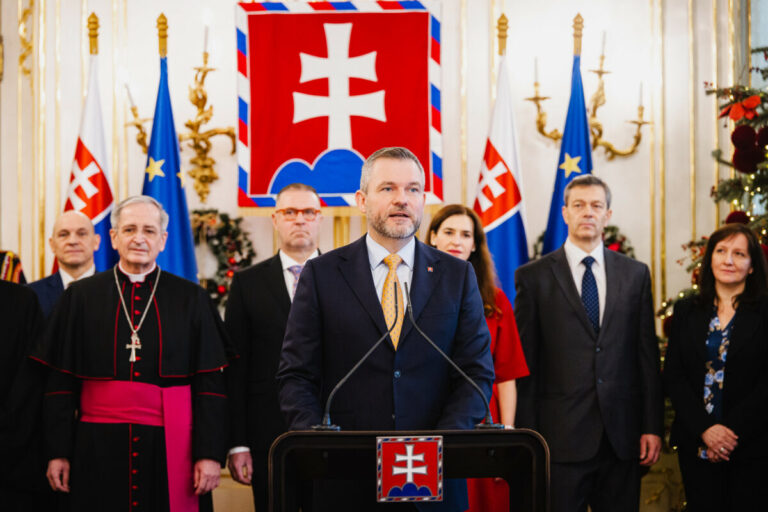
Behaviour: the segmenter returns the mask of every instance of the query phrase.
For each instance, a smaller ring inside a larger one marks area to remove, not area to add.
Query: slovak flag
[[[501,56],[499,65],[497,97],[493,113],[478,184],[476,200],[473,208],[480,217],[486,234],[488,245],[493,258],[501,288],[511,301],[514,301],[515,290],[514,281],[514,271],[529,260],[523,213],[521,174],[514,126],[511,96],[511,85],[508,75],[505,56]]]
[[[88,216],[92,220],[96,233],[102,238],[99,248],[94,254],[95,271],[102,271],[111,268],[117,261],[117,254],[111,246],[109,231],[111,226],[110,217],[114,202],[108,178],[108,164],[102,119],[98,81],[97,55],[91,55],[88,88],[82,115],[79,135],[76,146],[64,211],[77,210]]]

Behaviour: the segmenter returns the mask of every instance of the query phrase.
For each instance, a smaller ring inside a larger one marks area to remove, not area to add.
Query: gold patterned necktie
[[[402,297],[400,293],[401,284],[396,271],[403,258],[396,254],[390,254],[382,260],[388,266],[389,270],[384,283],[381,303],[387,327],[391,327],[394,321],[395,326],[390,335],[393,344],[396,350],[397,348],[404,318],[404,311]],[[395,293],[398,293],[398,300],[395,302]]]

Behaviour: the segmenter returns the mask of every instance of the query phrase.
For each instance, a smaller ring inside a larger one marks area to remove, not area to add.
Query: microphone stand
[[[467,375],[432,339],[416,324],[413,314],[408,285],[406,282],[405,288],[408,316],[413,326],[432,347],[479,393],[484,403],[486,411],[486,416],[484,421],[475,425],[475,429],[490,430],[497,430],[506,428],[502,423],[494,423],[491,413],[489,402],[484,393],[474,380]]]
[[[339,431],[342,429],[339,426],[331,423],[330,414],[330,409],[332,401],[336,393],[340,388],[385,339],[393,330],[397,324],[397,316],[396,316],[391,327],[384,333],[364,355],[340,381],[336,385],[332,390],[327,399],[321,425],[312,425],[311,429],[317,431]],[[398,308],[398,303],[397,282],[392,282],[395,288],[394,299],[396,312]]]

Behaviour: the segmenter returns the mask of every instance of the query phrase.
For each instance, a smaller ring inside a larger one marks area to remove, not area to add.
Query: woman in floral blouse
[[[726,224],[712,234],[708,241],[699,276],[699,294],[675,304],[664,371],[665,384],[676,413],[670,441],[677,449],[689,511],[710,511],[751,510],[755,503],[768,503],[768,281],[765,258],[756,235],[744,224]]]

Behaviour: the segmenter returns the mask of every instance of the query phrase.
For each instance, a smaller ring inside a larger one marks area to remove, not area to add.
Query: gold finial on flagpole
[[[91,14],[88,18],[88,32],[90,43],[90,55],[98,55],[98,40],[99,18],[95,13],[91,13]]]
[[[509,26],[508,19],[503,12],[498,20],[497,24],[498,36],[498,52],[500,56],[504,56],[506,53],[506,46],[508,27]]]
[[[166,16],[162,12],[157,19],[157,23],[159,42],[159,53],[161,58],[167,57],[167,43],[168,25]]]
[[[581,52],[582,40],[582,34],[584,25],[582,16],[578,13],[574,19],[573,27],[574,29],[574,56],[580,56]]]

